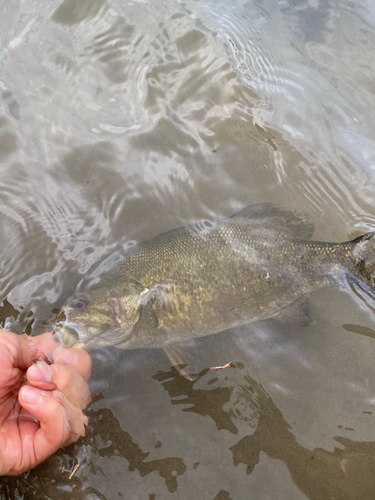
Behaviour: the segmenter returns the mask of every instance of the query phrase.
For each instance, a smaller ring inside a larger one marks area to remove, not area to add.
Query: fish
[[[281,321],[297,321],[300,325],[309,323],[309,294],[313,291],[340,281],[347,276],[362,283],[372,291],[375,285],[375,231],[362,235],[354,240],[340,243],[312,241],[314,226],[301,214],[266,203],[258,203],[247,207],[235,215],[215,221],[204,220],[166,233],[136,245],[120,257],[109,259],[94,274],[83,279],[57,318],[55,329],[61,334],[84,346],[110,344],[124,349],[163,348],[174,363],[181,362],[179,347],[187,341],[269,318],[275,318]]]

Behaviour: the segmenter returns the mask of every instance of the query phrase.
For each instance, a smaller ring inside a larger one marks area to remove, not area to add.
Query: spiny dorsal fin
[[[251,205],[245,208],[241,211],[231,216],[230,219],[250,219],[254,222],[267,225],[268,226],[292,235],[297,238],[308,240],[312,237],[314,230],[314,225],[302,214],[277,207],[271,203],[264,202]]]

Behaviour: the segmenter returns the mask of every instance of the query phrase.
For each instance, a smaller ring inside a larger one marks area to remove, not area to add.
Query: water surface
[[[305,212],[315,225],[314,240],[345,241],[375,228],[375,85],[375,9],[371,0],[252,0],[121,1],[116,0],[8,1],[0,4],[0,228],[1,232],[0,315],[3,326],[36,334],[48,328],[52,311],[78,282],[115,251],[194,221],[228,216],[249,204],[264,201]],[[296,499],[373,499],[375,455],[374,301],[352,286],[323,289],[312,295],[312,324],[305,328],[265,322],[198,340],[190,347],[199,379],[189,382],[174,371],[165,355],[157,350],[122,351],[111,347],[93,351],[92,404],[88,410],[90,422],[86,437],[19,478],[2,478],[0,498],[189,500]],[[234,367],[215,372],[207,369],[234,360]],[[80,468],[68,478],[76,463]]]

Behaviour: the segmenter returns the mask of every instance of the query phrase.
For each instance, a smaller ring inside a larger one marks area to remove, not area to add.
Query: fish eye
[[[83,299],[78,299],[78,300],[73,302],[71,305],[74,309],[82,309],[88,306],[88,301],[87,301]]]

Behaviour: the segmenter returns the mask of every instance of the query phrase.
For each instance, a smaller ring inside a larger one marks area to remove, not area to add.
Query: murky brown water
[[[9,1],[0,3],[0,140],[1,320],[15,331],[40,332],[63,296],[114,251],[122,251],[132,240],[140,241],[199,219],[212,219],[231,214],[254,202],[268,201],[307,213],[316,226],[314,239],[343,241],[375,228],[375,83],[375,7],[371,0],[200,1],[148,0],[121,2],[117,0]],[[93,352],[92,390],[96,397],[88,412],[90,423],[86,437],[20,478],[1,478],[0,499],[117,499],[146,500],[339,499],[375,499],[375,352],[374,301],[349,286],[341,289],[328,288],[312,295],[312,325],[289,328],[268,321],[198,340],[191,348],[200,378],[193,383],[179,376],[163,353],[156,350],[123,351],[110,347]],[[235,360],[235,366],[215,373],[206,369]],[[77,463],[79,468],[70,480],[69,473]]]

